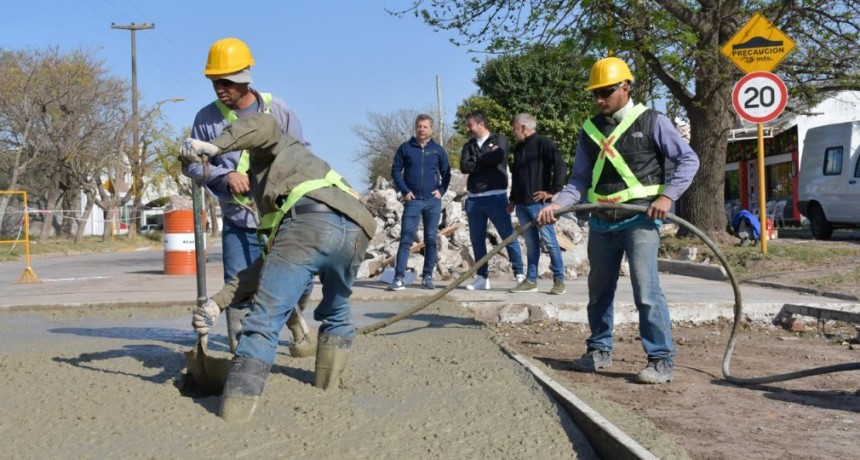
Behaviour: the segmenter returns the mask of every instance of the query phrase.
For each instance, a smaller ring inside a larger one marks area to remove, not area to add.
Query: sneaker
[[[526,278],[524,274],[516,274],[515,276],[515,280],[518,285],[524,281],[526,280]]]
[[[610,351],[595,349],[590,349],[580,358],[572,361],[570,368],[577,371],[586,372],[594,372],[598,369],[609,368],[612,364],[612,355]]]
[[[537,286],[536,282],[533,282],[526,279],[521,282],[513,288],[509,290],[512,293],[518,293],[537,292]]]
[[[387,288],[388,291],[397,291],[405,289],[405,285],[402,278],[395,278],[389,285]]]
[[[475,277],[474,281],[466,286],[466,290],[489,290],[490,286],[489,279],[483,277],[479,275]]]
[[[422,287],[425,289],[435,289],[435,285],[431,277],[424,277],[422,283]]]
[[[553,286],[549,292],[551,294],[557,295],[561,295],[566,293],[566,288],[563,280],[561,279],[557,279],[559,280],[555,280]]]
[[[636,375],[636,382],[646,384],[659,384],[669,382],[674,379],[673,368],[672,363],[665,359],[655,358],[651,358],[646,367]]]

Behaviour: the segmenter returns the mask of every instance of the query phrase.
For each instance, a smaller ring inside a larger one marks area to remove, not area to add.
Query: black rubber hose
[[[697,236],[708,246],[721,263],[725,270],[733,290],[735,300],[733,325],[722,364],[722,370],[725,380],[740,385],[763,384],[796,379],[816,375],[860,369],[860,362],[826,366],[764,377],[745,378],[732,376],[730,372],[730,362],[743,314],[741,294],[737,279],[727,260],[718,247],[706,234],[687,221],[669,212],[667,219],[678,224]],[[390,318],[359,329],[359,334],[369,334],[406,318],[416,313],[442,298],[469,278],[482,266],[509,244],[536,224],[532,221],[523,225],[490,251],[445,288],[414,306]],[[600,209],[614,209],[643,212],[647,211],[647,207],[623,204],[589,203],[575,205],[556,211],[556,217],[572,212]]]

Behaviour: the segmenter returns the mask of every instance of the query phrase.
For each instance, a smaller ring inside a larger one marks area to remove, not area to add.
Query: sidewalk
[[[42,282],[37,284],[17,284],[24,267],[21,262],[0,264],[0,278],[3,294],[0,298],[0,308],[88,305],[92,304],[157,306],[182,304],[193,305],[196,298],[196,275],[163,275],[163,253],[159,249],[133,252],[83,255],[33,260],[32,268]],[[538,280],[539,292],[514,294],[507,291],[516,284],[513,279],[491,278],[491,291],[469,291],[461,286],[450,292],[446,298],[464,304],[481,320],[515,322],[552,319],[586,323],[587,285],[585,277],[566,281],[567,293],[559,296],[548,294],[552,280]],[[722,316],[733,318],[734,295],[730,282],[661,273],[662,287],[670,303],[673,320],[706,321]],[[740,287],[744,313],[754,320],[768,321],[787,303],[860,312],[857,302],[803,294],[788,290],[744,284]],[[395,314],[438,292],[421,289],[418,283],[401,291],[386,291],[386,284],[376,280],[358,280],[354,286],[353,300],[357,303],[385,304],[381,307]],[[616,303],[616,322],[637,321],[629,278],[622,277],[619,281]],[[209,249],[206,281],[209,295],[214,293],[223,285],[220,248],[215,245]],[[446,287],[452,280],[437,280],[438,289]],[[311,300],[318,299],[322,292],[317,286]]]

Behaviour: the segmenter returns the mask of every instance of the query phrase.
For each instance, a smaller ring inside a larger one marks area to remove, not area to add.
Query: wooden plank
[[[455,232],[459,225],[454,223],[453,225],[449,226],[438,232],[437,238],[440,236],[448,236]],[[383,261],[379,266],[379,272],[383,271],[387,267],[395,262],[396,255],[388,258]],[[424,248],[425,244],[422,240],[422,242],[414,243],[411,247],[409,253],[412,254],[417,252]]]

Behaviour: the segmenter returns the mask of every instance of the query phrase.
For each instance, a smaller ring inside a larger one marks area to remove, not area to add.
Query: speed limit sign
[[[747,121],[755,123],[763,123],[775,119],[784,110],[787,100],[787,90],[785,85],[779,77],[769,72],[757,71],[747,74],[735,84],[732,95],[733,106],[738,114]]]

